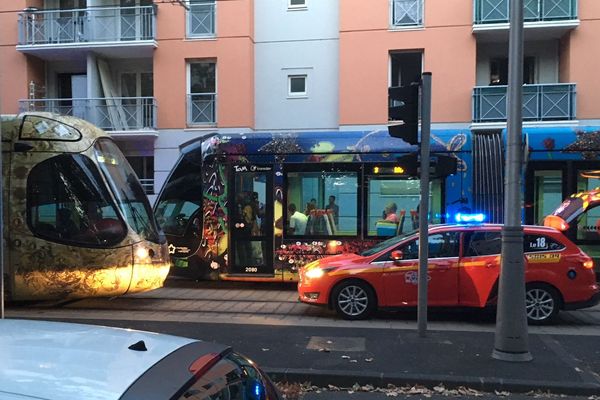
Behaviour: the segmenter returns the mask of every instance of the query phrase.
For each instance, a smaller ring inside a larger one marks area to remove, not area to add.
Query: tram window
[[[298,236],[357,236],[358,228],[357,206],[358,198],[358,177],[356,172],[287,172],[287,218],[286,231],[289,235]]]
[[[367,219],[369,236],[393,236],[418,228],[418,207],[420,199],[420,182],[416,180],[379,178],[372,177],[369,181],[368,208]],[[430,183],[430,223],[441,223],[441,183],[438,179]]]
[[[99,171],[90,159],[80,154],[64,154],[46,160],[33,167],[27,181],[27,221],[33,233],[47,239],[70,244],[98,247],[115,245],[123,239],[127,231],[125,226],[118,216],[117,210],[112,204],[107,190],[104,186]]]

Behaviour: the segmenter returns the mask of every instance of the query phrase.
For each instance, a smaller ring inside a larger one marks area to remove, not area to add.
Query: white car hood
[[[99,399],[105,400],[118,399],[133,382],[154,364],[175,350],[195,340],[166,335],[115,328],[42,321],[14,320],[0,320],[0,398],[3,398],[3,392],[28,396],[44,399],[86,400]],[[135,351],[127,348],[140,340],[144,341],[147,351]]]

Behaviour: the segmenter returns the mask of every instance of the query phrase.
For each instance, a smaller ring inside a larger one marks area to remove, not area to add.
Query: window
[[[213,124],[216,122],[216,63],[212,62],[193,62],[188,64],[188,125]]]
[[[470,233],[469,237],[465,243],[465,257],[483,256],[490,255],[497,255],[501,253],[501,231],[491,232],[478,231]]]
[[[411,26],[418,26],[423,24],[423,0],[392,0],[391,5],[392,26],[396,27]]]
[[[498,58],[490,60],[490,85],[508,85],[508,58]],[[523,72],[523,84],[535,84],[535,57],[524,57]]]
[[[368,185],[368,210],[367,219],[369,236],[393,236],[416,229],[418,225],[418,208],[420,201],[420,181],[416,180],[370,177]],[[430,182],[430,223],[441,223],[441,183],[438,179]]]
[[[288,172],[287,177],[287,213],[286,234],[294,236],[352,236],[357,234],[358,216],[358,174],[354,172]]]
[[[306,5],[306,0],[289,0],[288,7],[288,8],[293,9],[306,8],[307,4]]]
[[[51,240],[68,244],[85,245],[92,247],[112,246],[120,242],[128,231],[119,216],[97,168],[89,158],[80,154],[63,154],[46,160],[38,164],[32,169],[27,181],[27,221],[30,228],[35,235]]]
[[[216,0],[188,0],[187,21],[187,37],[214,37],[215,33],[215,8]]]
[[[307,75],[291,75],[287,77],[289,82],[288,88],[289,86],[289,93],[288,91],[289,96],[306,96],[307,92],[306,83]]]
[[[459,232],[452,231],[450,232],[444,232],[435,234],[431,234],[428,238],[429,244],[429,258],[440,258],[459,257]],[[419,258],[419,240],[415,239],[407,242],[396,249],[403,251],[403,260],[415,260]],[[383,256],[379,261],[392,261],[391,254],[392,250]]]

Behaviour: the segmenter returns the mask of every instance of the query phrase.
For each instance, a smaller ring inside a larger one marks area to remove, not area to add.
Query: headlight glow
[[[312,279],[316,279],[321,277],[325,274],[324,273],[323,269],[317,267],[315,268],[309,269],[305,274],[306,277]]]

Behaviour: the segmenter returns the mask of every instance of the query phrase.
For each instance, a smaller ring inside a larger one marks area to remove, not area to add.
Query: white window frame
[[[303,3],[304,4],[292,4],[292,0],[288,0],[288,9],[291,10],[300,10],[307,9],[307,1],[309,0],[304,0]]]
[[[188,127],[205,126],[216,126],[218,121],[217,106],[218,76],[217,63],[217,59],[211,59],[186,59],[186,123]],[[208,92],[204,93],[191,93],[191,64],[196,64],[199,63],[215,63],[215,93]],[[191,119],[191,108],[190,97],[195,94],[205,94],[214,96],[214,121],[210,122],[193,122]]]
[[[188,8],[185,11],[186,37],[186,38],[191,39],[213,39],[216,37],[217,27],[217,0],[212,0],[213,10],[213,33],[195,34],[191,33],[191,26],[192,12],[191,8],[192,4],[190,0],[186,0],[186,4]]]
[[[306,74],[290,74],[286,77],[288,77],[288,97],[292,98],[307,97],[308,97],[308,87],[307,89],[308,81],[308,75]],[[304,80],[304,91],[302,92],[292,92],[292,80],[296,78],[303,78]]]
[[[425,0],[414,0],[417,4],[418,9],[417,13],[420,18],[420,22],[412,24],[394,24],[394,6],[395,0],[390,0],[389,7],[390,29],[395,30],[400,30],[420,28],[424,28],[424,4]]]

